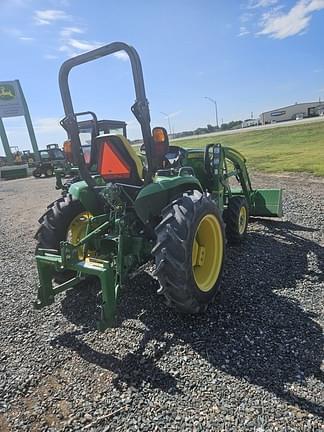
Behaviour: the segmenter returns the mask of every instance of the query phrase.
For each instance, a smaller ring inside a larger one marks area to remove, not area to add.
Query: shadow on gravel
[[[165,344],[163,344],[163,348],[156,350],[153,357],[148,357],[143,355],[147,343],[152,340],[152,334],[149,332],[145,332],[137,350],[134,352],[129,352],[121,359],[109,353],[103,353],[93,348],[79,337],[84,335],[85,331],[77,331],[59,336],[52,341],[52,345],[65,347],[78,353],[81,358],[88,362],[115,373],[117,377],[112,381],[117,389],[122,389],[123,385],[139,389],[144,382],[149,382],[151,386],[160,390],[171,394],[182,393],[177,387],[177,380],[169,373],[161,370],[156,363],[162,356],[168,352],[174,341],[170,340]]]
[[[170,394],[181,393],[177,387],[176,379],[169,373],[160,369],[156,363],[162,356],[166,354],[174,343],[173,338],[165,338],[154,351],[154,356],[144,356],[147,345],[152,339],[152,333],[134,327],[132,330],[140,334],[140,340],[138,349],[134,352],[130,352],[121,359],[111,354],[101,352],[93,348],[88,344],[82,340],[82,336],[96,329],[96,317],[99,318],[99,302],[97,298],[99,293],[99,287],[93,279],[90,287],[76,288],[67,292],[66,296],[62,302],[62,313],[72,322],[83,328],[71,333],[65,333],[59,336],[52,341],[51,345],[65,347],[78,353],[81,358],[100,367],[111,371],[115,373],[116,377],[113,382],[116,388],[121,388],[123,383],[130,387],[139,388],[143,382],[149,382],[152,386]],[[134,299],[128,298],[136,308],[127,316],[124,316],[122,320],[132,317],[136,314],[138,315],[137,302],[132,301]],[[144,283],[146,287],[155,282],[152,278],[145,274],[148,280]],[[128,308],[128,313],[130,306],[120,304],[119,309]],[[109,333],[106,333],[108,341],[109,346]],[[153,300],[158,301],[155,294]],[[152,296],[152,289],[148,293]],[[132,292],[128,294],[132,297]],[[116,324],[119,326],[120,322]]]
[[[183,363],[170,348],[183,347],[188,351],[197,353],[216,369],[261,387],[292,404],[317,415],[323,414],[323,407],[310,400],[304,399],[286,390],[286,384],[293,383],[304,384],[307,377],[314,377],[323,380],[320,370],[322,355],[323,338],[320,326],[313,319],[314,315],[306,312],[295,302],[281,294],[281,290],[294,288],[306,293],[305,298],[312,298],[311,284],[318,284],[322,276],[318,267],[324,261],[323,250],[317,243],[302,237],[297,233],[312,230],[289,222],[277,222],[259,219],[256,231],[251,231],[245,244],[240,247],[228,248],[222,288],[222,301],[212,306],[204,316],[195,317],[181,316],[166,307],[151,289],[156,287],[156,282],[146,274],[140,276],[121,292],[118,327],[128,319],[139,319],[145,326],[146,330],[137,329],[144,334],[136,350],[121,359],[95,350],[78,335],[82,333],[63,334],[52,342],[75,351],[85,360],[117,373],[116,384],[123,382],[139,387],[142,382],[148,382],[153,386],[169,392],[176,391],[177,383],[181,388],[181,368]],[[79,325],[84,325],[84,313],[89,314],[88,306],[95,307],[95,296],[89,291],[74,290],[63,300],[62,307],[66,317]],[[163,355],[175,356],[170,363],[170,373],[160,369],[156,363]],[[146,355],[146,347],[150,344],[157,347],[151,356]],[[131,332],[132,322],[128,321],[122,325]],[[174,378],[175,368],[179,368],[179,379]],[[106,332],[107,340],[118,336]]]

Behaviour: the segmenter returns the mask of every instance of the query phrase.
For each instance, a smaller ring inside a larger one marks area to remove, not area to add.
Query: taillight
[[[65,156],[68,161],[72,163],[73,162],[72,145],[71,141],[69,140],[68,140],[64,142],[63,149]]]

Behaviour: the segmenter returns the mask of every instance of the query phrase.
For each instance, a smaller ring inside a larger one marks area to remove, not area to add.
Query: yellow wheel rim
[[[222,264],[224,251],[223,236],[220,223],[217,218],[212,213],[203,217],[199,224],[195,234],[192,250],[192,269],[195,281],[197,286],[201,291],[206,292],[210,291],[214,286],[220,274]]]
[[[87,233],[87,229],[89,220],[93,215],[89,212],[82,212],[73,219],[68,228],[67,235],[67,241],[74,245],[76,245]],[[84,259],[84,251],[85,247],[81,245],[78,251],[78,257],[80,260]]]
[[[238,228],[240,236],[241,235],[243,234],[246,228],[247,220],[247,212],[245,207],[243,205],[240,210],[239,217]]]

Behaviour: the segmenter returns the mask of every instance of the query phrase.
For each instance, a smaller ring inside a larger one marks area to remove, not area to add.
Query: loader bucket
[[[283,215],[282,208],[282,189],[259,189],[255,190],[251,198],[252,203],[250,216],[280,217]]]

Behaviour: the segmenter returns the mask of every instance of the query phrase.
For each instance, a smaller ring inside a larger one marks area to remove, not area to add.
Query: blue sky
[[[148,98],[150,102],[152,125],[167,125],[167,120],[160,112],[169,113],[174,130],[179,131],[215,123],[213,106],[204,96],[214,97],[218,101],[219,119],[226,121],[248,118],[252,111],[256,117],[262,111],[303,101],[324,99],[324,0],[150,0],[122,0],[118,2],[107,0],[0,0],[1,24],[0,29],[1,66],[0,81],[19,79],[28,102],[39,146],[43,147],[50,142],[62,142],[66,136],[57,123],[63,114],[57,79],[60,65],[68,57],[113,41],[123,41],[135,46],[141,56]],[[139,138],[139,131],[130,109],[134,96],[128,59],[122,54],[82,66],[70,76],[76,110],[95,110],[100,118],[122,119],[129,123],[129,137]],[[30,145],[22,118],[4,119],[10,143],[26,150]]]

